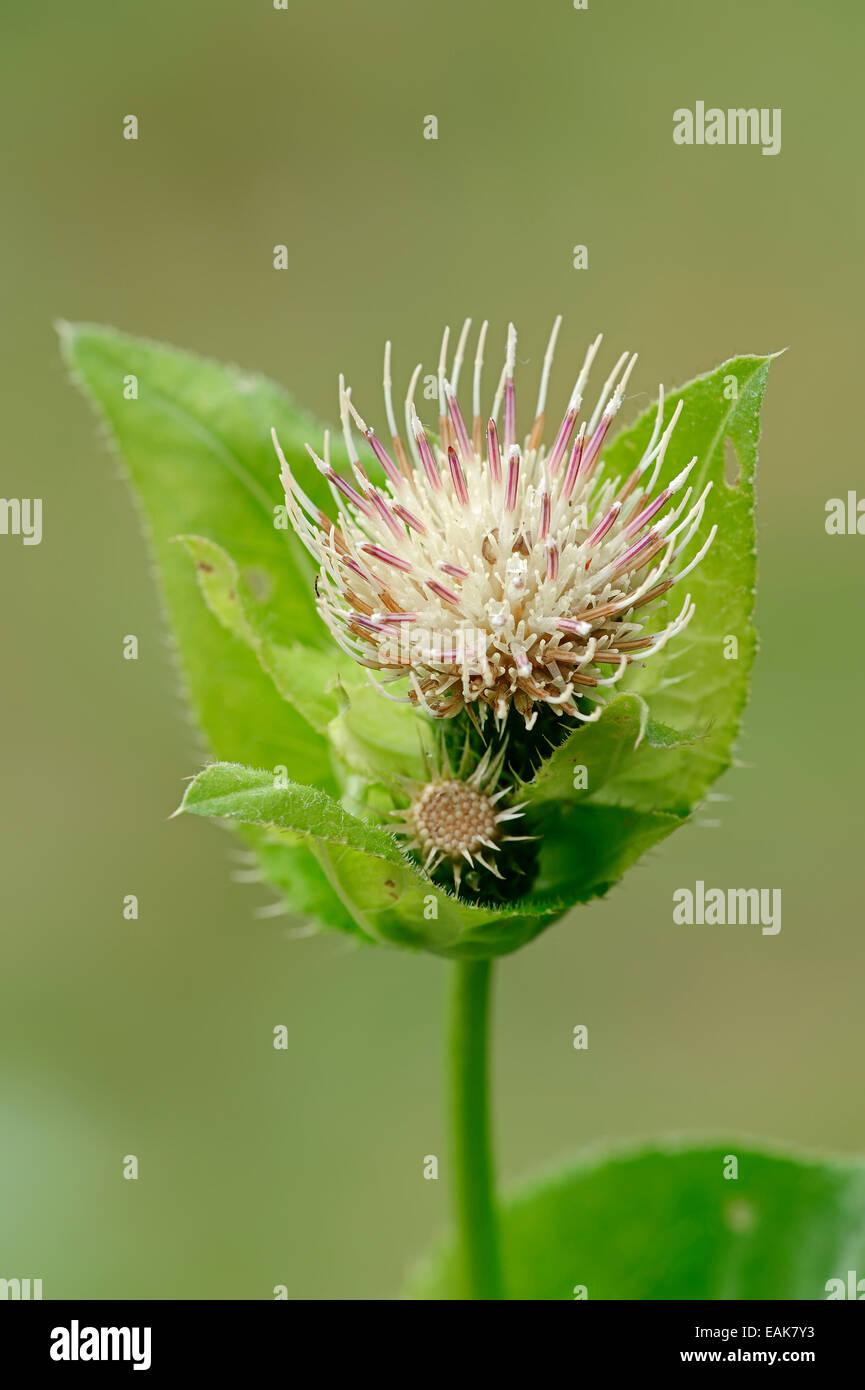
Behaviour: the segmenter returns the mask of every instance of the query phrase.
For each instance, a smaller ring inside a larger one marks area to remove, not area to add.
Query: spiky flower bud
[[[491,854],[496,855],[506,843],[531,837],[510,835],[507,823],[520,817],[523,804],[502,804],[511,788],[498,786],[506,753],[505,741],[488,748],[468,776],[456,775],[448,762],[434,773],[430,780],[414,788],[412,798],[407,808],[393,813],[405,823],[398,832],[407,837],[406,848],[419,851],[425,871],[432,875],[444,863],[453,875],[455,887],[459,889],[464,864],[473,870],[478,866],[501,879],[502,875]]]

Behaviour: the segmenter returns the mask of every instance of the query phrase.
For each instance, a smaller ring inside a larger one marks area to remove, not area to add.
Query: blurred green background
[[[640,349],[632,416],[662,381],[670,387],[736,353],[791,348],[772,368],[764,422],[759,500],[761,650],[737,768],[695,822],[635,869],[607,900],[578,911],[498,969],[495,1019],[497,1139],[502,1179],[512,1181],[589,1143],[671,1131],[733,1132],[838,1151],[865,1152],[862,890],[861,581],[865,539],[825,535],[825,501],[860,485],[858,343],[862,312],[861,5],[794,0],[595,0],[581,13],[568,0],[297,5],[278,12],[270,0],[86,1],[76,6],[7,6],[2,25],[4,495],[44,497],[44,541],[37,548],[0,536],[3,595],[3,940],[0,982],[0,1276],[42,1277],[45,1297],[267,1298],[283,1283],[292,1297],[370,1299],[394,1295],[407,1265],[447,1223],[447,1183],[422,1180],[423,1155],[444,1155],[439,1078],[441,962],[299,936],[289,918],[256,915],[270,895],[234,879],[233,842],[207,822],[165,820],[203,755],[186,718],[133,504],[57,356],[53,318],[100,320],[272,374],[327,422],[335,418],[337,372],[347,372],[363,413],[380,419],[381,345],[391,336],[400,384],[420,357],[433,368],[442,324],[489,317],[497,347],[512,316],[531,380],[556,311],[565,315],[552,391],[562,401],[587,340],[603,328],[610,353]],[[671,893],[695,882],[783,889],[781,935],[750,928],[673,928]],[[674,147],[672,111],[696,103],[783,108],[783,149]],[[125,633],[140,636],[140,661],[120,659]],[[589,1025],[589,1052],[572,1050],[574,1024]],[[140,895],[140,920],[122,920],[126,893]],[[120,138],[125,114],[140,117],[139,141]],[[123,1155],[139,1156],[140,1180],[122,1180]],[[274,244],[288,244],[290,269],[273,271]],[[589,269],[572,269],[574,244],[589,246]],[[273,1051],[272,1027],[288,1027],[289,1051]],[[421,138],[425,115],[439,117],[439,140]]]

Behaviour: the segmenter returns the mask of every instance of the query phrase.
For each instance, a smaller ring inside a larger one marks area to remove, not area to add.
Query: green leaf
[[[649,749],[675,748],[692,743],[697,735],[673,730],[650,719],[648,704],[636,693],[621,693],[607,703],[597,721],[579,727],[546,759],[530,782],[523,783],[519,790],[520,799],[527,799],[534,808],[550,802],[573,803],[596,794],[621,768],[645,741]],[[659,786],[659,804],[663,804],[663,788]]]
[[[506,1201],[501,1212],[506,1295],[513,1300],[573,1300],[580,1285],[590,1300],[811,1300],[828,1298],[828,1280],[847,1280],[847,1270],[865,1271],[865,1163],[756,1149],[738,1140],[689,1146],[674,1143],[584,1157],[572,1168],[524,1188]],[[422,1299],[459,1299],[465,1297],[459,1261],[451,1244],[441,1249],[411,1281],[410,1296]],[[738,1160],[738,1179],[729,1181],[722,1176],[731,1156]]]
[[[608,806],[586,801],[567,809],[553,805],[537,827],[540,844],[538,875],[532,893],[555,893],[572,903],[583,903],[607,893],[635,861],[683,824],[683,818],[665,811],[641,811],[631,807]]]
[[[710,480],[713,486],[705,509],[704,531],[717,524],[716,539],[698,567],[682,583],[696,603],[696,612],[687,629],[640,668],[632,667],[622,686],[645,696],[653,718],[676,730],[702,730],[706,733],[692,744],[673,747],[657,755],[649,738],[602,789],[601,800],[653,810],[659,807],[685,815],[697,803],[714,780],[728,767],[746,698],[756,642],[752,620],[755,582],[754,483],[761,408],[771,357],[742,356],[687,384],[665,400],[665,421],[681,399],[683,407],[657,486],[662,488],[694,455],[699,460],[689,480],[696,497]],[[617,436],[605,454],[605,472],[627,476],[640,458],[651,433],[655,410],[650,409],[631,427]],[[737,656],[729,660],[724,655],[728,638],[736,638]],[[732,484],[724,480],[729,458],[739,474]],[[670,604],[681,605],[685,596],[677,587],[670,594]],[[661,609],[648,630],[667,621]]]
[[[285,911],[302,922],[307,931],[338,931],[354,937],[356,941],[369,943],[369,939],[359,926],[333,886],[317,858],[313,842],[307,837],[265,827],[233,824],[232,829],[246,840],[258,860],[260,875],[285,901]]]
[[[684,404],[657,487],[669,481],[695,454],[699,460],[691,479],[696,497],[710,480],[712,484],[703,528],[717,524],[715,543],[684,583],[696,601],[696,614],[685,632],[640,667],[633,666],[597,722],[575,730],[520,790],[536,817],[542,845],[537,889],[577,895],[580,901],[607,890],[643,852],[681,825],[714,780],[728,766],[746,696],[755,643],[752,621],[755,554],[753,503],[759,415],[770,358],[741,357],[683,387],[665,401],[667,421],[681,399]],[[605,452],[605,473],[627,477],[641,457],[652,431],[656,411],[653,406]],[[734,486],[725,481],[725,445],[735,449],[740,471]],[[725,660],[725,638],[738,641],[737,660]],[[667,620],[662,608],[646,624],[653,631]],[[574,769],[585,767],[587,784],[584,789]]]
[[[216,618],[251,648],[276,687],[317,732],[327,736],[332,749],[348,770],[366,783],[390,784],[394,779],[426,781],[428,767],[423,750],[431,751],[433,742],[428,721],[410,704],[390,700],[369,684],[366,672],[333,643],[323,651],[295,643],[288,647],[267,638],[266,613],[228,552],[208,539],[195,536],[179,537],[193,559],[204,599]]]
[[[329,725],[329,738],[334,749],[350,769],[364,778],[383,783],[409,779],[422,783],[429,778],[429,764],[424,754],[432,754],[433,736],[429,720],[412,706],[391,702],[372,686],[356,686],[348,691],[345,706]]]
[[[61,346],[71,372],[99,413],[125,465],[141,509],[189,697],[210,746],[219,757],[267,766],[286,765],[302,780],[334,784],[325,738],[316,738],[279,695],[246,643],[205,610],[189,558],[172,539],[183,533],[207,537],[229,553],[266,614],[265,631],[270,641],[326,647],[326,635],[314,610],[311,565],[294,536],[274,526],[274,509],[284,502],[269,433],[275,425],[290,462],[309,491],[321,499],[321,481],[302,447],[304,438],[316,439],[319,428],[277,388],[263,379],[173,349],[95,326],[60,324]],[[137,399],[125,399],[124,386],[132,376],[137,380]]]
[[[623,693],[610,700],[597,721],[580,727],[546,759],[532,781],[519,787],[519,798],[528,802],[531,827],[540,841],[535,891],[558,891],[583,902],[606,893],[641,855],[665,838],[683,823],[681,809],[668,809],[661,768],[658,772],[654,809],[644,809],[634,804],[603,804],[603,790],[642,748],[642,757],[649,770],[658,763],[658,752],[692,744],[698,735],[677,732],[650,719],[647,703],[635,693]]]
[[[196,536],[180,536],[181,541],[194,561],[203,596],[212,613],[225,627],[249,646],[283,698],[289,701],[317,732],[324,735],[341,707],[336,687],[360,685],[364,678],[362,670],[333,643],[329,649],[317,649],[297,643],[286,646],[267,637],[267,610],[259,601],[232,558],[224,549],[208,539]]]
[[[228,819],[267,830],[272,844],[279,843],[280,832],[289,832],[292,846],[300,835],[307,839],[334,894],[366,937],[384,944],[423,949],[453,958],[478,959],[509,952],[526,943],[575,902],[600,891],[598,875],[610,870],[611,861],[597,845],[589,856],[584,884],[565,895],[560,891],[536,893],[518,902],[475,905],[457,897],[429,878],[383,827],[353,815],[321,789],[275,780],[272,773],[234,764],[213,764],[191,781],[178,811]]]
[[[360,820],[347,812],[321,789],[275,778],[272,773],[235,764],[212,764],[191,781],[184,795],[179,811],[208,816],[233,818],[248,824],[276,827],[336,844],[357,848],[392,863],[400,863],[403,858],[392,836],[378,826]]]
[[[650,748],[678,748],[696,742],[706,736],[706,730],[688,730],[678,731],[650,718],[647,722],[645,732],[646,745]]]

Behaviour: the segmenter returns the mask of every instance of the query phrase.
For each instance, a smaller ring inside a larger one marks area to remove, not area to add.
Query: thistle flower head
[[[423,426],[415,409],[416,367],[405,402],[406,449],[393,412],[389,343],[385,351],[384,392],[389,448],[364,421],[340,379],[340,412],[351,477],[331,467],[327,439],[323,459],[306,446],[331,489],[331,515],[316,507],[293,476],[274,435],[291,522],[318,565],[317,606],[337,643],[381,685],[407,679],[405,698],[435,717],[451,717],[465,708],[504,723],[512,704],[531,729],[541,706],[582,721],[599,717],[580,708],[580,696],[617,683],[633,660],[650,657],[686,626],[694,611],[690,595],[661,630],[644,633],[645,612],[700,561],[714,537],[715,527],[684,565],[681,558],[700,528],[710,484],[696,497],[688,481],[695,459],[661,490],[655,487],[681,406],[665,427],[662,389],[651,440],[628,478],[607,476],[602,452],[637,359],[626,352],[618,359],[590,413],[582,409],[589,376],[601,339],[591,344],[556,432],[544,443],[547,389],[560,320],[556,319],[543,365],[538,397],[529,434],[519,436],[515,386],[516,332],[510,325],[503,369],[488,418],[481,414],[481,379],[487,323],[481,329],[475,359],[470,430],[458,402],[457,392],[470,322],[466,321],[448,374],[448,333],[444,335],[437,377],[439,412],[437,436]],[[384,476],[375,482],[359,455],[355,429]]]

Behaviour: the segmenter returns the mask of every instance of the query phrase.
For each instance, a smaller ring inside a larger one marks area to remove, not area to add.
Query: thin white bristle
[[[479,334],[478,343],[474,364],[472,407],[473,418],[480,418],[481,414],[480,401],[480,392],[485,342],[488,326],[488,322],[484,320]]]
[[[465,319],[455,354],[451,376],[451,383],[454,394],[458,392],[459,379],[463,361],[466,342],[471,325],[471,318]]]
[[[540,384],[535,413],[535,418],[539,418],[545,411],[546,400],[557,339],[562,321],[562,316],[558,315],[554,322],[544,359]]]

